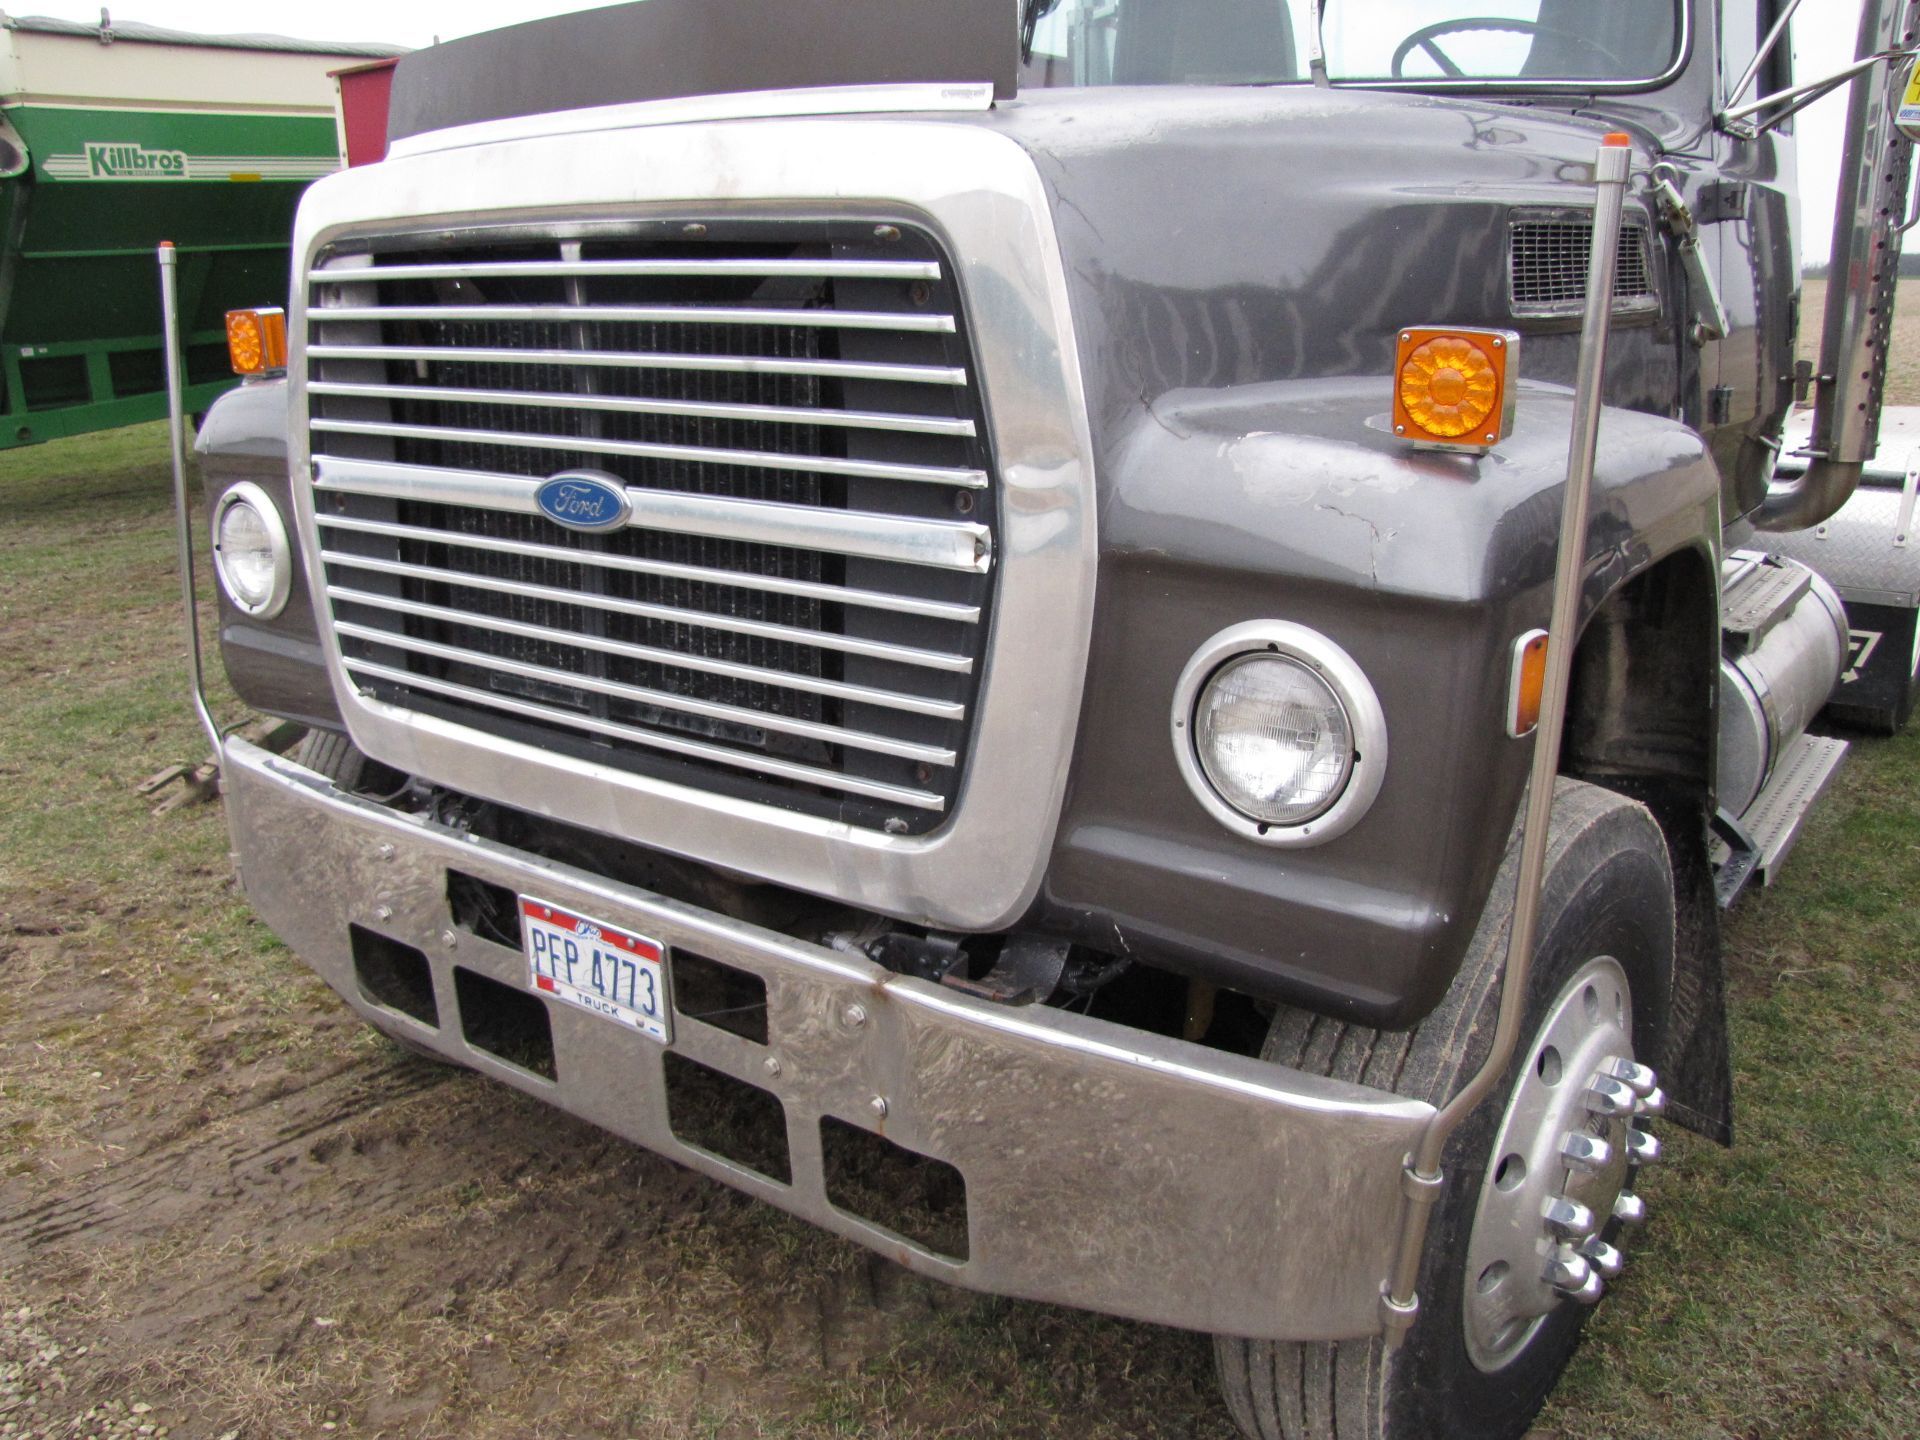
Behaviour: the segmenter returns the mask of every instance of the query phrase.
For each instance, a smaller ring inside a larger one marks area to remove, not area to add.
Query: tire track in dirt
[[[0,1214],[0,1267],[11,1267],[33,1250],[80,1238],[97,1239],[125,1231],[164,1228],[223,1192],[232,1196],[277,1174],[306,1149],[324,1148],[329,1133],[368,1123],[382,1113],[451,1082],[452,1072],[378,1057],[349,1062],[235,1108],[206,1125],[160,1145],[142,1149],[75,1177],[38,1202]],[[272,1127],[262,1134],[262,1118]]]

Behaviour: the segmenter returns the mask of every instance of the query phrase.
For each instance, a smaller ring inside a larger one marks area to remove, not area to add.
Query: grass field
[[[0,1086],[0,1435],[299,1435],[783,1437],[873,1436],[1227,1437],[1205,1343],[1194,1336],[945,1290],[477,1079],[406,1058],[364,1029],[255,921],[233,888],[217,806],[153,816],[131,787],[151,771],[204,753],[185,701],[163,433],[151,426],[0,456]],[[1920,1190],[1920,937],[1920,733],[1861,742],[1778,887],[1747,899],[1726,924],[1741,1143],[1725,1152],[1666,1129],[1670,1160],[1646,1180],[1654,1216],[1541,1427],[1554,1436],[1724,1440],[1907,1439],[1920,1433],[1920,1260],[1908,1198]],[[1920,314],[1910,303],[1899,333],[1896,399],[1920,403]]]

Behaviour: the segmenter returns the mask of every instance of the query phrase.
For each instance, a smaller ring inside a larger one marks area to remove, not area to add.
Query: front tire
[[[1381,1339],[1295,1343],[1216,1338],[1217,1369],[1227,1407],[1250,1440],[1518,1440],[1543,1405],[1576,1345],[1587,1307],[1542,1289],[1543,1304],[1519,1287],[1540,1286],[1552,1240],[1545,1223],[1519,1241],[1503,1235],[1535,1200],[1516,1155],[1558,1156],[1562,1126],[1589,1113],[1581,1098],[1594,1057],[1623,1043],[1639,1057],[1658,1054],[1667,1018],[1675,946],[1673,882],[1664,836],[1645,807],[1597,786],[1562,779],[1556,786],[1536,951],[1520,1045],[1502,1081],[1451,1137],[1446,1156],[1446,1187],[1429,1227],[1419,1285],[1420,1315],[1400,1348],[1389,1352]],[[1439,1007],[1410,1032],[1378,1031],[1287,1008],[1273,1022],[1263,1053],[1271,1061],[1441,1104],[1459,1089],[1490,1050],[1513,906],[1517,853],[1510,851],[1459,975]],[[1627,1117],[1593,1117],[1592,1129],[1612,1135],[1610,1164],[1551,1179],[1556,1191],[1576,1190],[1604,1224],[1628,1175]],[[1511,1322],[1490,1307],[1484,1287],[1518,1301]],[[1535,1163],[1531,1185],[1536,1189],[1554,1170]],[[1600,1239],[1616,1240],[1619,1222],[1610,1222]]]

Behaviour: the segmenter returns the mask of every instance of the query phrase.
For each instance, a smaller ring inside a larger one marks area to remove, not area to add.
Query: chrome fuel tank
[[[1831,585],[1807,566],[1780,556],[1745,550],[1731,552],[1723,563],[1723,629],[1718,746],[1718,801],[1723,812],[1738,817],[1748,809],[1793,741],[1802,733],[1832,693],[1848,651],[1848,628],[1843,604]]]

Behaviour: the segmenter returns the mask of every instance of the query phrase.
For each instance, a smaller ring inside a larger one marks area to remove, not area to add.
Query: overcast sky
[[[322,40],[377,41],[416,46],[534,18],[597,7],[589,0],[331,0],[324,7],[248,0],[139,0],[112,7],[122,19],[203,32],[265,31]],[[1806,259],[1824,260],[1828,252],[1845,92],[1810,108],[1798,128],[1803,201],[1801,252]],[[1796,73],[1804,78],[1832,71],[1850,57],[1858,10],[1856,0],[1817,0],[1803,7],[1796,24]],[[15,14],[42,14],[92,22],[99,18],[100,4],[58,0],[15,0],[8,8]]]

